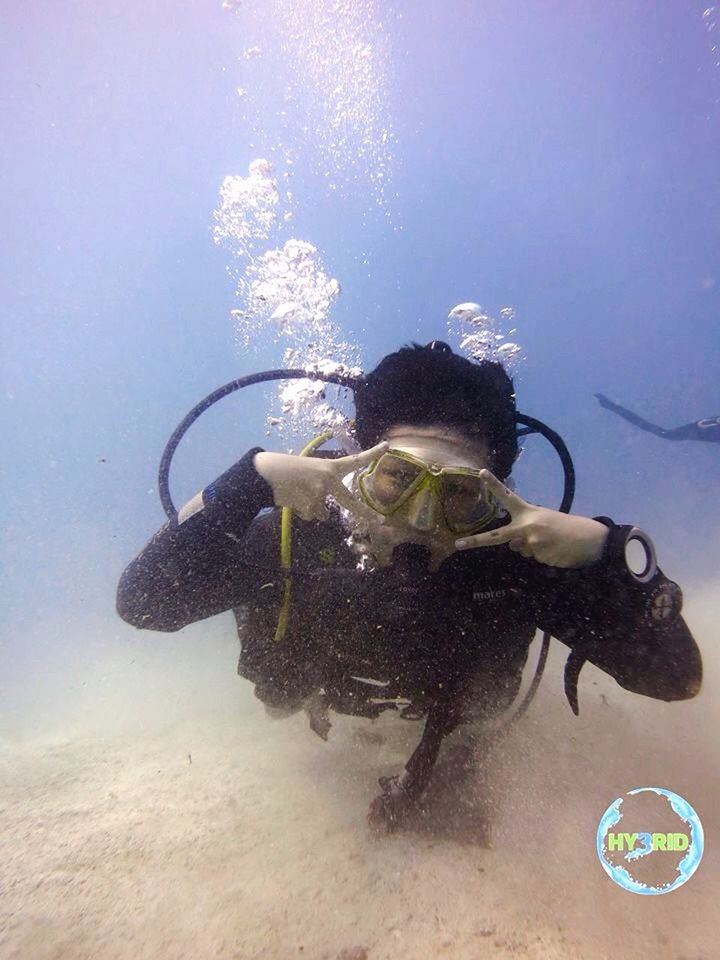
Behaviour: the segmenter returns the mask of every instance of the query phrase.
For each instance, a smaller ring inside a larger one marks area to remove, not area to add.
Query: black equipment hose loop
[[[539,433],[552,445],[561,461],[564,472],[564,488],[562,500],[558,510],[565,513],[569,513],[574,497],[576,483],[574,465],[568,449],[561,436],[541,421],[521,413],[515,413],[515,422],[524,425],[526,429],[518,430],[518,436],[525,436],[534,433]]]
[[[210,393],[190,410],[173,432],[164,449],[158,471],[158,486],[161,502],[168,519],[173,520],[178,515],[169,490],[169,475],[171,463],[178,445],[189,428],[209,407],[229,394],[245,387],[268,381],[288,379],[317,379],[352,389],[358,385],[359,378],[340,374],[311,371],[300,369],[275,369],[245,376],[229,382]]]

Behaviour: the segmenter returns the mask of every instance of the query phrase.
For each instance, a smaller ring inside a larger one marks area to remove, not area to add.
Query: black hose
[[[569,513],[574,498],[576,483],[574,465],[570,454],[561,436],[541,421],[521,413],[516,413],[515,418],[516,423],[525,425],[526,429],[518,430],[518,436],[524,436],[534,433],[539,433],[553,446],[561,461],[564,473],[564,489],[559,511]]]
[[[245,376],[229,382],[215,390],[197,404],[192,409],[183,419],[173,432],[164,449],[158,471],[158,489],[163,508],[168,518],[172,520],[178,515],[169,490],[169,473],[173,457],[180,442],[191,425],[212,405],[229,394],[245,387],[268,381],[288,379],[316,379],[354,389],[359,382],[358,378],[334,373],[324,373],[299,369],[275,369]]]
[[[576,482],[573,462],[566,445],[558,433],[537,419],[517,412],[515,418],[516,423],[523,424],[525,429],[518,430],[518,437],[540,432],[553,446],[561,461],[564,473],[564,489],[559,511],[569,513],[574,498]],[[525,713],[534,697],[543,675],[549,651],[551,633],[545,630],[542,635],[542,645],[532,681],[523,699],[502,728],[506,734]]]

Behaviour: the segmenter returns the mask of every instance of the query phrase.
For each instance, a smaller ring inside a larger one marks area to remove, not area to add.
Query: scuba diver
[[[636,426],[659,437],[670,440],[691,440],[720,443],[720,416],[706,418],[673,428],[664,428],[645,420],[631,411],[612,401],[601,393],[596,393],[595,396],[602,407],[612,411],[627,421]]]
[[[380,778],[381,791],[370,806],[369,821],[380,829],[394,829],[417,804],[427,787],[444,737],[461,724],[489,721],[508,709],[515,699],[536,628],[550,633],[571,649],[565,671],[565,693],[577,714],[577,680],[583,664],[589,660],[629,691],[667,701],[690,699],[701,689],[701,654],[681,615],[681,590],[658,569],[652,542],[640,529],[601,517],[593,519],[532,505],[505,486],[518,452],[518,423],[532,421],[516,411],[512,381],[498,362],[466,360],[441,341],[401,348],[354,382],[358,452],[314,451],[315,441],[298,456],[252,449],[176,513],[166,504],[170,518],[121,575],[116,604],[121,618],[142,630],[173,631],[232,608],[242,644],[237,673],[251,681],[271,717],[284,717],[304,709],[312,729],[325,740],[330,727],[329,711],[371,718],[396,709],[404,719],[425,721],[421,740],[400,775]],[[272,371],[235,382],[244,386],[280,373],[312,377],[307,371]],[[639,542],[645,559],[639,570],[627,548]]]

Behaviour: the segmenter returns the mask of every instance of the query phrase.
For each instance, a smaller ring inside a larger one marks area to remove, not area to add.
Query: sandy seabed
[[[375,722],[336,717],[327,744],[311,733],[303,716],[269,721],[245,682],[231,677],[233,651],[228,643],[216,643],[192,664],[208,625],[194,627],[191,640],[135,634],[124,652],[83,681],[83,709],[65,729],[10,736],[0,746],[0,959],[5,960],[120,960],[181,958],[350,960],[507,958],[709,960],[718,956],[720,869],[717,847],[720,789],[718,753],[720,659],[716,653],[718,596],[699,590],[685,609],[706,656],[705,690],[691,703],[667,704],[628,694],[594,668],[585,668],[580,685],[581,717],[574,719],[562,696],[563,649],[557,643],[537,699],[525,719],[496,751],[478,758],[478,770],[455,792],[452,742],[422,813],[405,829],[388,837],[373,837],[364,818],[380,775],[399,772],[421,728],[388,715]],[[703,819],[706,856],[689,883],[664,897],[640,897],[617,888],[602,870],[594,849],[598,820],[611,801],[635,786],[665,786],[687,798]],[[214,677],[224,677],[187,697],[190,677]],[[107,723],[110,701],[123,723]]]

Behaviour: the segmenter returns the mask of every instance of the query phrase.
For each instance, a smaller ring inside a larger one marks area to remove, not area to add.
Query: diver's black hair
[[[508,476],[518,452],[515,417],[516,407],[512,381],[500,363],[485,360],[475,363],[454,353],[446,343],[435,341],[424,346],[414,343],[384,357],[375,369],[364,377],[355,392],[356,435],[362,449],[375,445],[391,427],[403,424],[418,426],[442,425],[457,431],[468,437],[485,441],[490,448],[491,468],[501,479]]]

